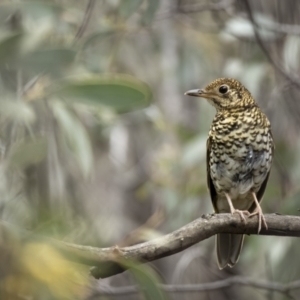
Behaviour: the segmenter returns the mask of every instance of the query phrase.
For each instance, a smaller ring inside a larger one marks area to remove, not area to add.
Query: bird
[[[240,81],[230,78],[219,78],[210,83],[203,89],[195,89],[187,91],[185,95],[204,98],[217,110],[211,125],[207,141],[206,163],[207,167],[207,184],[215,213],[237,213],[245,223],[247,218],[258,214],[258,234],[263,226],[267,229],[267,224],[260,205],[269,177],[275,148],[270,123],[267,117],[260,109],[257,103],[251,94]],[[221,233],[216,235],[216,248],[219,270],[228,267],[233,267],[238,261],[243,244],[244,234]]]

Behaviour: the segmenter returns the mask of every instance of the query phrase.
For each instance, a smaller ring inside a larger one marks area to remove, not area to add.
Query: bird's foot
[[[241,218],[243,222],[244,220],[245,224],[246,222],[245,214],[248,217],[250,215],[249,211],[245,210],[241,210],[235,209],[233,205],[230,197],[228,193],[225,193],[225,196],[227,200],[230,210],[231,214],[234,215],[232,214],[237,213]]]
[[[251,212],[250,217],[253,216],[258,215],[258,220],[259,218],[258,225],[258,235],[261,230],[261,228],[262,222],[266,229],[268,229],[268,227],[264,216],[260,205],[258,201],[255,193],[253,192],[252,191],[253,198],[256,205],[256,209],[252,214]]]
[[[249,211],[245,210],[241,211],[243,210],[233,209],[235,210],[231,211],[232,216],[234,213],[235,213],[239,215],[241,217],[242,221],[244,221],[246,224],[246,220],[245,216],[249,217],[250,214]]]
[[[264,216],[262,210],[259,206],[256,211],[250,214],[249,217],[251,217],[257,215],[258,215],[258,235],[261,230],[262,226],[262,223],[267,230],[268,228],[268,227]]]

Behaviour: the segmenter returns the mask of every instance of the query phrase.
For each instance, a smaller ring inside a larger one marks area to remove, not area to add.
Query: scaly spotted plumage
[[[237,213],[245,220],[245,215],[251,216],[258,214],[259,218],[258,231],[260,231],[262,222],[267,229],[267,226],[259,203],[265,190],[271,167],[274,149],[274,145],[271,130],[270,122],[260,109],[248,90],[237,80],[226,78],[221,78],[212,82],[204,89],[187,91],[187,95],[205,98],[216,108],[217,112],[211,126],[207,143],[207,181],[215,213]],[[244,235],[222,234],[217,234],[217,248],[218,264],[221,269],[227,266],[233,267],[238,260],[244,239]]]

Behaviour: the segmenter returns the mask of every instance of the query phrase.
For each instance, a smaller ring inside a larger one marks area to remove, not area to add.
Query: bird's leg
[[[229,206],[230,207],[230,211],[233,216],[234,213],[238,213],[236,214],[240,215],[241,219],[246,223],[246,220],[245,215],[249,216],[249,212],[247,211],[243,211],[236,209],[235,209],[233,205],[230,197],[229,194],[225,193],[226,198]]]
[[[258,201],[255,193],[253,191],[252,194],[254,201],[256,205],[256,211],[250,214],[250,216],[258,215],[259,220],[258,225],[258,234],[261,230],[261,226],[262,222],[266,229],[268,229],[268,227],[264,216],[260,205]]]

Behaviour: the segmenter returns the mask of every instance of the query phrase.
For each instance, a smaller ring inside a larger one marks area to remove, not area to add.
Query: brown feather
[[[211,199],[214,209],[215,212],[218,213],[216,202],[217,202],[217,195],[212,179],[210,175],[210,167],[209,160],[211,147],[210,138],[208,138],[207,141],[207,147],[206,158],[207,176],[207,184],[210,194]]]

